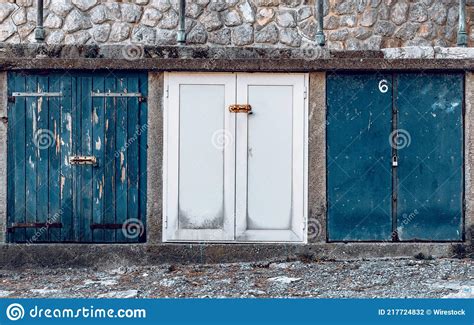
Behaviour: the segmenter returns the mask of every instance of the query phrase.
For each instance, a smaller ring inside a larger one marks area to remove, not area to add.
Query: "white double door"
[[[308,79],[306,74],[200,73],[166,73],[165,77],[164,188],[164,222],[163,241],[280,242],[303,242],[307,239],[305,234],[307,207],[306,185],[307,181],[307,113],[306,90]],[[251,106],[251,113],[230,111],[229,107],[236,104]]]

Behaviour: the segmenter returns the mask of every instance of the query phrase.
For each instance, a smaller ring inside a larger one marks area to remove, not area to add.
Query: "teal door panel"
[[[377,241],[390,240],[392,232],[391,195],[392,191],[391,158],[391,148],[388,141],[392,120],[392,79],[390,74],[340,74],[327,76],[327,143],[328,203],[328,235],[330,241]]]
[[[147,94],[147,74],[113,72],[115,73],[67,74],[58,73],[38,74],[9,73],[8,82],[9,101],[8,112],[8,220],[9,242],[132,242],[143,241],[145,237],[147,105],[143,99]],[[71,164],[69,159],[74,156],[96,157],[96,164]]]
[[[405,73],[396,75],[396,92],[395,104],[398,114],[398,134],[399,142],[397,147],[398,165],[396,169],[397,181],[397,201],[396,205],[397,231],[399,240],[454,241],[462,239],[463,189],[463,74],[432,73],[434,74]]]

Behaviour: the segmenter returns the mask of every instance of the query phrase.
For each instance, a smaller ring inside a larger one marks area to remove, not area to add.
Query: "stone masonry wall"
[[[455,46],[458,21],[458,0],[326,0],[324,12],[325,33],[329,49],[339,50],[376,50],[382,48],[408,46]],[[204,44],[216,46],[297,47],[316,46],[314,42],[317,24],[314,0],[187,0],[186,23],[188,44]],[[150,45],[175,45],[178,22],[178,0],[131,0],[127,1],[83,0],[45,0],[45,27],[47,32],[46,43],[51,44],[119,44],[139,43]],[[0,42],[15,43],[34,43],[34,30],[36,22],[36,0],[0,0]],[[470,45],[474,44],[474,0],[468,0],[468,29]]]

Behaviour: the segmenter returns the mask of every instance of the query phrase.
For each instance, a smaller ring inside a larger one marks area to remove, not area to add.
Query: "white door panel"
[[[166,240],[233,240],[234,236],[234,133],[235,117],[225,109],[235,101],[235,76],[226,74],[199,75],[167,74],[167,82],[169,93],[167,109],[167,169],[167,215]]]
[[[170,90],[165,105],[164,207],[165,217],[164,241],[251,241],[298,242],[305,241],[304,228],[306,217],[306,123],[305,88],[307,84],[307,75],[300,74],[166,73],[165,86]],[[251,104],[253,114],[230,113],[228,107],[232,104]]]
[[[236,239],[242,241],[303,241],[305,222],[305,188],[304,184],[306,127],[305,122],[305,86],[306,80],[304,75],[280,74],[238,74],[237,85],[238,102],[252,105],[252,114],[247,116],[239,116],[237,122],[237,156],[238,166],[236,170]]]

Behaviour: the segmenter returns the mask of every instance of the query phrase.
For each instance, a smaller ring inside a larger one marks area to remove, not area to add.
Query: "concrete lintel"
[[[94,245],[86,244],[37,244],[33,245],[17,244],[0,244],[0,268],[9,269],[21,267],[89,267],[93,266],[102,267],[112,267],[124,265],[150,265],[168,263],[184,264],[191,263],[261,262],[267,260],[283,260],[300,258],[307,260],[333,259],[340,260],[371,258],[395,258],[412,257],[416,255],[435,258],[448,257],[462,257],[465,253],[465,246],[459,244],[435,243],[319,243],[304,245],[272,244],[161,244],[154,245],[140,244],[98,244]]]

